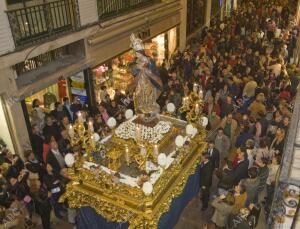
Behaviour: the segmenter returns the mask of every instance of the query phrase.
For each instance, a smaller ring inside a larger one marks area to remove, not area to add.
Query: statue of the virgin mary
[[[144,46],[142,40],[138,38],[133,34],[130,37],[131,42],[131,46],[136,52],[136,59],[135,63],[131,65],[132,74],[135,76],[134,83],[130,87],[135,88],[134,97],[134,101],[135,111],[137,115],[138,115],[146,121],[150,121],[159,113],[160,109],[159,105],[156,102],[162,90],[162,81],[156,73],[157,71],[155,63],[152,59],[145,54]]]

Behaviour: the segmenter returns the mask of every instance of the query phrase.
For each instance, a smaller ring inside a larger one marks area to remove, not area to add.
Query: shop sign
[[[81,102],[86,103],[87,103],[88,98],[87,96],[87,92],[85,88],[85,84],[83,72],[80,72],[76,74],[75,75],[70,77],[71,92],[73,96],[78,96]]]

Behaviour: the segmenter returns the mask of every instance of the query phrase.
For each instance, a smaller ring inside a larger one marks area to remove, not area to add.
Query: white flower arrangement
[[[145,182],[142,187],[142,189],[145,195],[148,196],[152,193],[153,189],[153,185],[149,182]]]
[[[136,130],[138,126],[140,128],[139,132],[139,136],[140,140],[146,141],[150,143],[155,144],[159,142],[163,137],[163,135],[169,131],[171,127],[171,123],[169,122],[161,121],[154,127],[153,128],[142,125],[137,125],[132,121],[134,120],[128,120],[119,125],[115,132],[116,136],[118,137],[126,140],[127,139],[136,139],[137,135]]]
[[[117,123],[115,118],[114,117],[110,117],[107,122],[108,127],[112,129],[113,128],[115,127]]]

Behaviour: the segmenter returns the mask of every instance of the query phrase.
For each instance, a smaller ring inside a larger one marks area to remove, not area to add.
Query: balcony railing
[[[131,11],[135,9],[153,4],[159,2],[159,0],[97,0],[99,20],[104,20],[118,16],[119,16],[129,11]]]
[[[9,20],[12,33],[15,44],[16,47],[21,46],[42,40],[51,37],[70,31],[76,30],[79,26],[78,16],[77,1],[75,0],[60,0],[46,3],[14,10],[10,10],[6,12]]]
[[[57,60],[62,59],[63,56],[69,55],[69,51],[68,46],[64,46],[57,49],[55,49],[37,56],[29,59],[23,62],[16,64],[14,67],[18,76],[19,76],[25,73],[39,68]]]

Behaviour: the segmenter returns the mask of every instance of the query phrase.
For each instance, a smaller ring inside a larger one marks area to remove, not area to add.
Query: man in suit
[[[209,200],[209,190],[212,184],[213,167],[211,162],[210,161],[210,156],[208,153],[204,153],[203,156],[203,161],[200,166],[200,186],[202,194],[202,209],[200,210],[204,211],[207,209]]]
[[[62,172],[60,171],[66,167],[64,159],[62,155],[59,150],[58,145],[59,144],[55,141],[52,141],[50,144],[50,149],[48,153],[47,152],[46,163],[50,164],[53,169],[53,172],[57,175],[58,175]]]
[[[236,167],[233,172],[234,184],[234,185],[238,185],[239,182],[243,179],[248,178],[248,168],[249,162],[247,158],[247,154],[246,149],[242,147],[237,149],[238,162]]]
[[[220,155],[218,149],[216,149],[213,141],[210,141],[208,145],[208,148],[207,153],[209,154],[211,163],[212,163],[212,167],[214,170],[218,170],[219,169],[220,159]]]

